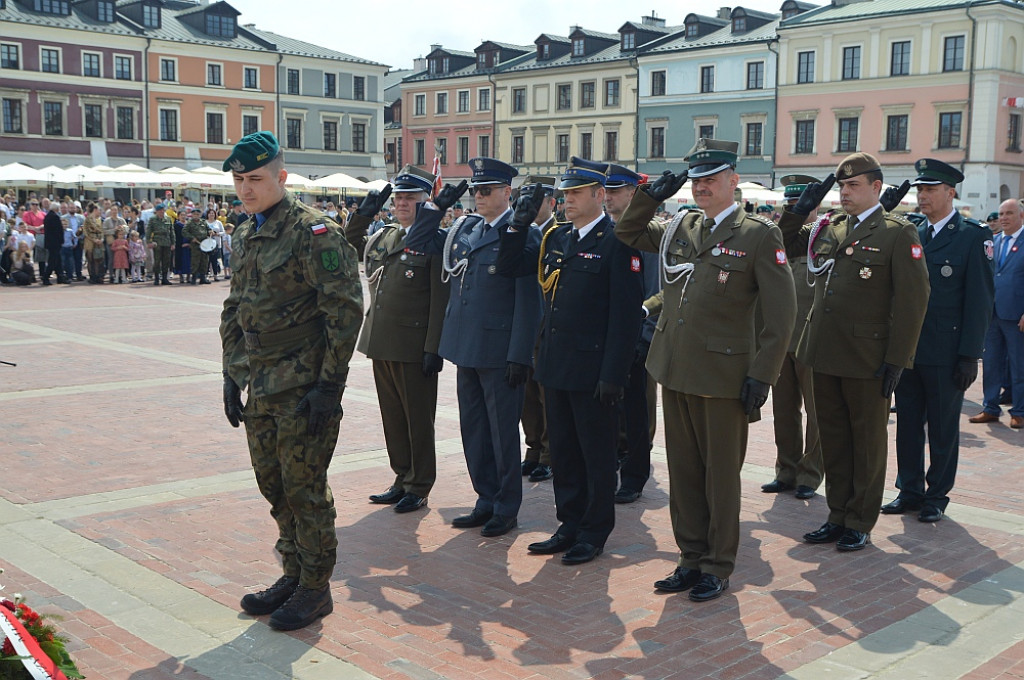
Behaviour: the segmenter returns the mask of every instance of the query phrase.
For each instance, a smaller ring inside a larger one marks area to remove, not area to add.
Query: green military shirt
[[[206,221],[199,218],[193,217],[185,223],[182,234],[186,242],[193,240],[199,243],[208,238],[209,230]]]
[[[161,247],[168,247],[174,245],[174,225],[172,220],[166,216],[162,218],[155,215],[146,223],[146,237],[147,241]]]
[[[231,287],[221,315],[220,335],[222,340],[224,368],[238,385],[249,387],[250,394],[264,397],[321,380],[343,386],[362,319],[362,292],[355,252],[346,241],[341,228],[322,213],[307,206],[288,194],[272,211],[265,223],[257,231],[251,218],[234,233]]]

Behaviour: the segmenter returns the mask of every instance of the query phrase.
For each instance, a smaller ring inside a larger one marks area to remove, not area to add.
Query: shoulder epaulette
[[[912,222],[902,215],[897,213],[886,213],[885,218],[892,221],[901,226],[912,226],[916,227],[916,225]]]
[[[752,214],[748,213],[747,217],[766,225],[770,227],[776,225],[772,220],[767,218],[760,214]]]
[[[973,218],[965,217],[961,219],[963,223],[971,226],[983,228],[988,229],[988,225],[981,222]]]

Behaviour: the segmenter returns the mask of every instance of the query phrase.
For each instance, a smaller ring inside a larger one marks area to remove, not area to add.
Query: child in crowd
[[[69,283],[75,279],[74,258],[75,247],[78,245],[78,237],[75,230],[71,225],[70,217],[65,216],[61,218],[62,225],[64,232],[61,250],[61,266],[64,273],[64,282]]]
[[[147,253],[145,245],[142,240],[138,231],[133,230],[130,235],[128,246],[129,261],[131,266],[131,283],[143,282],[142,269],[146,262]]]
[[[113,241],[110,245],[114,272],[113,283],[122,283],[127,281],[127,271],[129,267],[128,245],[123,227],[116,227]]]

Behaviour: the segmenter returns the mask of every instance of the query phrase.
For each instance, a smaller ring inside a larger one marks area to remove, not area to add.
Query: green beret
[[[995,220],[999,218],[999,216],[998,212],[990,212],[986,220],[988,222]]]
[[[836,168],[835,175],[837,180],[846,180],[869,172],[881,170],[880,164],[874,156],[862,152],[858,152],[850,155],[843,159]]]
[[[280,154],[280,146],[274,134],[269,131],[260,131],[244,136],[234,147],[232,152],[222,165],[222,170],[226,172],[247,173],[257,169],[273,161]]]
[[[238,199],[234,199],[231,204],[233,206],[239,206],[243,205],[242,201]]]

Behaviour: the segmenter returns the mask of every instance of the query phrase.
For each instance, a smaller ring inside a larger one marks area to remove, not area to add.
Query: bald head
[[[999,225],[1005,235],[1010,235],[1016,233],[1024,223],[1024,208],[1018,200],[1014,199],[1009,199],[1000,204],[999,209]]]

